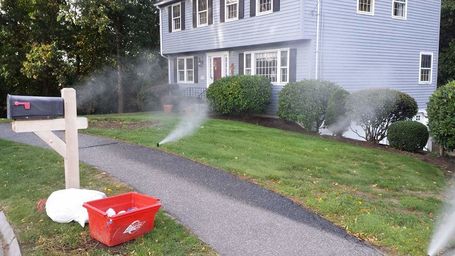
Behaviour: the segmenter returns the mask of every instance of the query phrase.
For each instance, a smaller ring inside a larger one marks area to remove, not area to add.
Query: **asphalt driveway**
[[[80,135],[80,160],[103,170],[134,187],[137,191],[159,197],[162,201],[164,209],[222,255],[381,255],[380,251],[351,236],[344,231],[309,211],[297,205],[288,199],[220,170],[196,163],[192,161],[154,149],[129,144],[109,139],[86,135]],[[0,124],[0,138],[42,147],[47,147],[34,134],[16,134],[12,132],[10,124]]]

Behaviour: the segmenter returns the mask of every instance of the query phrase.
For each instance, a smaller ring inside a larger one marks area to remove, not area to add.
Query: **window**
[[[194,81],[194,58],[192,57],[179,57],[181,58],[177,58],[177,81],[183,83],[193,83]]]
[[[260,53],[256,53],[255,56],[255,74],[257,75],[264,76],[270,79],[271,82],[277,82],[277,70],[278,56],[277,52],[264,52]]]
[[[251,75],[252,74],[252,70],[251,55],[253,54],[249,53],[251,54],[245,54],[245,72],[243,72],[247,75]]]
[[[289,80],[289,49],[283,50],[276,50],[253,52],[249,53],[245,53],[245,57],[244,74],[249,75],[258,75],[267,77],[272,83],[283,84],[287,83]]]
[[[422,84],[431,84],[432,78],[432,67],[433,57],[433,53],[429,52],[431,53],[422,52],[420,55],[420,59],[419,78],[419,83]]]
[[[258,11],[258,15],[270,13],[273,11],[273,0],[256,0],[256,8]]]
[[[177,3],[177,4],[172,5],[172,31],[180,31],[181,29],[181,3]]]
[[[374,1],[376,0],[357,0],[357,12],[361,14],[366,14],[373,15],[374,13]]]
[[[407,0],[392,0],[392,16],[395,18],[406,19],[407,13]]]
[[[226,21],[237,20],[238,18],[239,0],[226,0],[225,12],[226,14]]]
[[[197,2],[197,22],[198,26],[208,25],[208,0],[196,0]]]
[[[280,81],[285,82],[289,81],[288,80],[288,67],[289,51],[281,51],[280,57],[281,55],[280,68],[280,72],[281,76]]]

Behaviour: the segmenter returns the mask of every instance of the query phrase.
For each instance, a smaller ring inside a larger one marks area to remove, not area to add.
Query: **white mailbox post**
[[[59,154],[64,158],[65,178],[65,188],[80,188],[79,160],[78,129],[86,129],[88,126],[88,122],[87,118],[77,117],[76,91],[72,88],[65,88],[61,90],[61,94],[64,101],[64,118],[44,120],[17,120],[12,122],[12,130],[17,133],[29,132],[33,132]],[[65,131],[65,139],[64,141],[52,132],[55,131]]]

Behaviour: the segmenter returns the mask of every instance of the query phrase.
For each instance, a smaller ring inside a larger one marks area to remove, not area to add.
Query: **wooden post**
[[[61,90],[62,97],[64,100],[64,118],[45,120],[17,120],[12,122],[12,130],[17,133],[32,132],[34,133],[64,158],[65,176],[65,188],[80,188],[79,162],[78,129],[86,129],[88,126],[88,122],[87,118],[77,117],[76,91],[71,88],[65,88]],[[65,130],[65,142],[52,132],[61,130]]]
[[[61,90],[62,97],[64,100],[65,124],[65,130],[66,154],[64,158],[65,172],[65,182],[66,188],[80,188],[79,163],[79,152],[78,137],[77,116],[76,91],[72,88],[65,88]]]

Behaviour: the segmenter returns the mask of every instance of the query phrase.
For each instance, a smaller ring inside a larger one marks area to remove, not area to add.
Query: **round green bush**
[[[409,119],[416,115],[418,110],[418,106],[414,98],[405,93],[396,90],[388,89],[367,89],[352,93],[347,99],[346,106],[350,120],[354,121],[363,129],[365,134],[363,138],[367,141],[374,143],[378,143],[386,137],[387,130],[390,125],[395,122]]]
[[[427,128],[424,124],[414,121],[398,121],[390,125],[388,129],[387,136],[390,146],[398,149],[407,151],[411,152],[415,152],[423,149],[427,143],[429,137],[429,133]]]
[[[279,103],[278,116],[282,119],[299,123],[303,125],[306,129],[317,132],[324,121],[329,99],[336,90],[344,90],[340,87],[333,83],[327,81],[311,80],[303,80],[305,81],[296,82],[287,84],[281,91],[279,97]]]
[[[243,75],[241,76],[234,76],[226,77],[216,81],[212,84],[210,86],[207,91],[207,98],[213,111],[219,114],[226,115],[236,115],[254,113],[263,113],[271,98],[272,86],[270,82],[267,78],[260,76],[253,76]]]
[[[450,150],[455,150],[455,81],[452,81],[435,91],[432,96],[431,96],[427,107],[427,111],[429,119],[429,126],[430,132],[435,141],[445,149]]]

